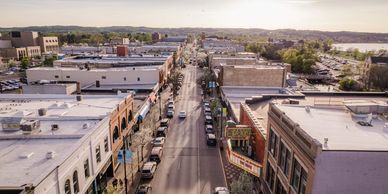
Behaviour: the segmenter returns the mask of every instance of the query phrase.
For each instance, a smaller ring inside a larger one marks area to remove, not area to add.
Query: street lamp
[[[158,95],[159,101],[159,107],[160,113],[159,120],[163,119],[162,118],[162,113],[161,100],[161,92],[159,92],[159,97]]]

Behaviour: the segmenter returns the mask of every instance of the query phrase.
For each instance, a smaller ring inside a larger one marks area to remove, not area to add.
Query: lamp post
[[[161,105],[162,107],[161,102],[161,93],[160,91],[158,96],[159,100],[159,109],[160,113],[159,120],[163,119],[162,118],[162,109]]]

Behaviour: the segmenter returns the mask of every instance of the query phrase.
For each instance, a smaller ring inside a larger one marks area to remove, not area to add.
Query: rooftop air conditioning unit
[[[30,134],[37,131],[37,130],[40,126],[40,121],[38,120],[30,120],[26,121],[20,124],[20,128],[23,132],[23,134]]]
[[[52,132],[53,131],[57,131],[59,129],[59,125],[57,124],[52,124],[51,127]]]
[[[38,112],[39,116],[43,116],[47,114],[47,109],[45,108],[42,108],[38,109]]]

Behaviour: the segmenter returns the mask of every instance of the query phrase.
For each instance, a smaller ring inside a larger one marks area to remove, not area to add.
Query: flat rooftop
[[[37,185],[70,156],[78,148],[80,144],[98,128],[103,126],[108,125],[108,114],[114,110],[120,102],[127,98],[129,94],[111,95],[83,95],[81,101],[76,101],[76,96],[60,95],[16,95],[8,94],[0,96],[0,119],[1,123],[0,130],[0,187],[20,187],[25,184],[30,184]],[[36,131],[28,135],[23,134],[19,127],[11,128],[15,124],[32,120],[38,120],[40,124]],[[39,116],[38,111],[41,107],[47,109],[46,115]],[[48,152],[54,152],[54,156],[51,160],[46,157]],[[55,123],[59,128],[53,131],[51,126]]]
[[[157,66],[139,66],[135,68],[131,67],[118,67],[100,68],[92,68],[89,70],[85,69],[81,69],[72,67],[37,67],[28,69],[29,71],[46,70],[52,70],[71,71],[80,71],[99,72],[105,72],[110,71],[108,72],[117,71],[140,71],[138,70],[147,71],[151,71],[158,70],[162,67],[161,65],[157,65]]]
[[[344,108],[325,108],[311,107],[309,112],[305,110],[305,106],[295,105],[283,105],[277,104],[276,106],[288,116],[293,121],[299,124],[300,126],[308,135],[317,140],[323,145],[324,145],[324,138],[328,138],[328,145],[323,147],[323,150],[338,150],[361,151],[388,151],[388,130],[387,126],[388,120],[382,117],[374,118],[372,122],[373,127],[362,126],[357,123],[359,121],[364,121],[365,117],[358,116]]]

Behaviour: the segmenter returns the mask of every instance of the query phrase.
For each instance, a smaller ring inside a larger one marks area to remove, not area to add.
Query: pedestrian
[[[119,179],[120,188],[121,187],[122,187],[124,183],[123,183],[122,179]]]

